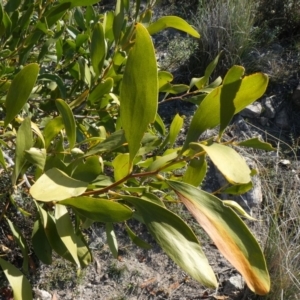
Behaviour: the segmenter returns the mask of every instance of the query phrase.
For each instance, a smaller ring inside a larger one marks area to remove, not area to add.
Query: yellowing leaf
[[[152,41],[150,35],[142,24],[137,23],[135,27],[136,29],[136,38],[135,43],[129,52],[128,58],[125,69],[121,87],[120,106],[121,121],[129,147],[130,161],[130,166],[134,158],[140,147],[140,144],[145,132],[146,132],[149,124],[155,120],[158,102],[158,88],[157,67],[155,53]]]
[[[174,181],[168,181],[169,186],[175,191],[179,198],[215,243],[219,250],[224,256],[243,276],[249,288],[257,294],[264,295],[268,293],[270,289],[270,280],[265,261],[262,251],[256,240],[247,227],[231,208],[224,205],[221,200],[210,194],[185,183]]]
[[[59,169],[53,168],[46,171],[34,184],[30,189],[30,195],[37,200],[45,202],[54,201],[58,201],[66,199],[72,197],[78,196],[85,192],[88,185],[88,183],[82,181],[76,180],[70,177]]]
[[[175,16],[166,16],[159,19],[153,23],[147,28],[150,34],[152,35],[160,31],[170,27],[183,31],[189,34],[194,37],[199,38],[200,38],[200,34],[190,25],[184,20],[182,18]]]
[[[106,228],[107,242],[112,253],[115,259],[116,258],[118,257],[118,245],[115,233],[113,228],[113,224],[111,223],[106,223]]]

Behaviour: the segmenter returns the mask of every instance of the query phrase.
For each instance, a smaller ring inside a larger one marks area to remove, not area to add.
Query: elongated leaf
[[[157,20],[157,21],[153,23],[147,28],[150,34],[152,35],[160,31],[170,27],[174,28],[187,33],[194,37],[199,38],[200,38],[200,34],[190,25],[184,20],[182,18],[175,16],[166,16]]]
[[[217,287],[217,282],[214,273],[209,264],[205,255],[202,250],[200,245],[196,237],[191,229],[184,221],[167,209],[146,200],[135,197],[126,197],[124,199],[134,205],[141,216],[147,227],[158,243],[170,258],[175,262],[186,272],[193,278],[205,285],[211,287]]]
[[[89,265],[92,261],[92,254],[82,233],[80,229],[78,229],[75,235],[75,240],[77,247],[77,255],[81,265],[81,267],[85,267]]]
[[[269,143],[261,141],[257,138],[252,138],[245,141],[239,142],[238,141],[237,145],[245,147],[251,147],[249,148],[259,149],[267,151],[274,151],[277,149],[273,147],[271,147],[273,146]]]
[[[238,185],[234,185],[229,187],[224,190],[222,190],[222,193],[227,194],[240,195],[245,193],[251,189],[253,188],[253,186],[252,182],[249,182],[249,183]]]
[[[55,5],[51,7],[49,11],[45,14],[46,18],[45,24],[47,29],[49,28],[50,29],[56,22],[60,20],[70,7],[71,6],[70,1],[66,2],[63,2]]]
[[[13,295],[15,300],[21,300],[26,299],[31,300],[33,299],[32,294],[32,290],[29,282],[22,272],[21,273],[18,269],[8,262],[0,258],[0,266],[2,267],[3,271],[11,286],[13,291]]]
[[[60,3],[69,2],[71,3],[71,8],[78,6],[88,6],[93,5],[101,1],[99,0],[64,0],[60,1]]]
[[[173,160],[178,157],[178,155],[177,151],[172,151],[172,152],[161,157],[159,157],[148,167],[147,171],[151,171],[149,172],[156,170],[163,168],[163,167]]]
[[[82,181],[76,180],[68,176],[60,170],[55,168],[46,171],[34,184],[30,189],[30,195],[37,200],[45,202],[58,201],[66,199],[72,197],[78,196],[85,192],[88,185],[88,183]]]
[[[64,205],[68,205],[76,209],[77,212],[89,219],[100,222],[121,222],[126,220],[132,217],[132,210],[128,207],[122,204],[104,199],[88,197],[83,197],[79,197],[66,199],[60,202],[60,203]]]
[[[120,35],[123,25],[125,12],[124,9],[124,1],[122,0],[117,0],[115,8],[115,10],[113,22],[113,32],[116,43],[117,42],[119,41]]]
[[[223,204],[230,207],[237,212],[241,216],[253,221],[256,221],[256,219],[250,216],[236,201],[230,200],[223,200]]]
[[[213,143],[209,145],[205,145],[201,143],[191,143],[191,146],[196,148],[199,147],[203,149],[207,154],[218,169],[230,183],[235,184],[248,184],[251,180],[251,171],[248,166],[244,159],[233,149],[227,146],[222,145],[217,143]]]
[[[45,264],[51,265],[52,261],[52,249],[50,244],[45,233],[42,223],[40,219],[39,219],[37,220],[36,220],[33,227],[32,238],[32,244],[34,251],[38,258],[40,260]]]
[[[4,122],[5,128],[9,124],[20,111],[28,99],[32,90],[34,86],[39,72],[39,68],[38,64],[33,63],[26,66],[16,75],[11,83],[5,102],[6,110],[6,114]]]
[[[112,253],[115,259],[116,258],[118,257],[118,245],[115,233],[113,228],[113,224],[111,223],[106,223],[106,230],[107,242]]]
[[[46,154],[46,149],[40,149],[32,147],[28,150],[25,150],[24,157],[34,165],[43,170],[45,165],[47,152]]]
[[[146,249],[148,250],[152,248],[152,246],[138,237],[130,228],[125,222],[126,230],[126,231],[132,242],[138,246],[144,249]]]
[[[60,237],[57,231],[57,228],[54,217],[48,212],[45,211],[41,206],[37,205],[42,225],[43,225],[44,231],[50,244],[52,249],[58,254],[62,257],[74,263],[74,260],[63,242]]]
[[[72,111],[68,105],[65,101],[61,99],[57,99],[55,103],[62,117],[67,136],[69,143],[69,147],[70,149],[74,148],[76,141],[76,125],[74,117]]]
[[[15,242],[17,243],[21,250],[23,258],[22,270],[26,273],[28,273],[29,258],[28,254],[29,252],[27,244],[25,239],[18,227],[12,222],[7,218],[6,219],[7,221],[14,238]]]
[[[158,100],[158,89],[157,68],[154,48],[150,37],[145,27],[141,24],[137,23],[135,27],[136,29],[136,38],[135,43],[129,53],[124,73],[121,89],[121,103],[120,108],[121,120],[125,133],[126,139],[129,145],[130,161],[130,166],[139,149],[142,138],[147,129],[149,123],[154,122],[157,110]],[[147,69],[147,73],[143,71]]]
[[[123,154],[119,154],[113,161],[112,164],[114,168],[114,177],[115,181],[117,181],[127,176],[129,172],[129,154],[127,153]]]
[[[112,78],[107,78],[104,82],[100,82],[93,90],[90,94],[88,98],[92,105],[93,104],[101,99],[104,95],[109,93],[112,90],[114,81],[113,80]]]
[[[163,87],[171,83],[169,82],[172,82],[173,78],[173,75],[170,73],[166,71],[159,71],[158,74],[159,90],[160,92],[162,88],[163,90]]]
[[[2,149],[0,147],[0,163],[2,167],[6,170],[7,170],[6,164],[3,153]]]
[[[188,147],[190,142],[197,141],[199,137],[205,130],[213,128],[219,124],[220,124],[220,98],[222,86],[219,86],[209,93],[200,104],[191,122],[184,145],[181,152],[184,152]],[[268,79],[267,75],[261,73],[257,73],[252,75],[244,77],[237,93],[234,100],[234,105],[235,109],[234,114],[238,113],[247,106],[259,98],[263,95],[266,89],[268,83]]]
[[[172,181],[168,181],[169,186],[176,192],[179,198],[212,239],[220,251],[244,277],[249,288],[257,294],[264,295],[268,293],[270,289],[270,280],[265,261],[262,251],[256,240],[247,227],[238,216],[234,213],[232,209],[224,205],[219,199],[212,195],[185,183]]]
[[[57,75],[56,74],[44,73],[39,76],[39,79],[47,79],[47,80],[55,82],[57,85],[61,95],[61,98],[65,99],[66,97],[66,88],[64,83],[62,79]]]
[[[224,79],[223,85],[221,89],[220,102],[220,121],[219,138],[221,137],[224,131],[231,121],[235,113],[235,109],[234,100],[242,82],[242,77],[244,74],[244,68],[240,66],[233,66],[227,73]]]
[[[173,120],[170,127],[169,140],[170,148],[172,147],[175,142],[178,135],[183,125],[183,118],[176,114],[176,115]]]
[[[19,128],[17,135],[16,141],[15,162],[12,178],[13,185],[14,184],[15,184],[20,173],[25,165],[26,161],[25,155],[25,151],[30,149],[31,148],[33,143],[32,138],[31,126],[31,122],[29,118],[24,119],[24,120]]]
[[[111,152],[120,147],[126,143],[125,135],[123,130],[118,130],[105,139],[104,141],[98,144],[87,152],[85,156],[88,156],[107,151]]]
[[[46,125],[43,132],[44,137],[45,141],[45,148],[47,149],[54,138],[64,127],[64,125],[63,120],[61,116],[59,116],[49,121]]]
[[[64,205],[56,204],[55,209],[55,215],[56,225],[57,231],[62,241],[66,247],[76,263],[78,268],[81,266],[77,255],[77,248],[76,239],[73,227],[67,209]]]
[[[204,156],[202,156],[198,158],[200,159],[192,159],[189,164],[186,171],[183,176],[182,181],[190,184],[196,187],[200,185],[205,177],[207,169],[207,164],[206,160]]]
[[[102,27],[101,23],[97,23],[94,28],[91,39],[91,45],[90,52],[93,69],[96,75],[96,77],[100,75],[102,71],[103,64],[106,56],[107,50],[107,44],[105,39],[103,27]]]

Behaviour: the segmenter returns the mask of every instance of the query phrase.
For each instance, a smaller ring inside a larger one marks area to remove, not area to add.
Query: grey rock
[[[276,111],[273,105],[273,102],[271,97],[269,97],[265,98],[262,102],[262,103],[264,110],[264,117],[271,119],[275,117],[276,113]]]
[[[244,287],[244,281],[241,275],[237,274],[239,275],[237,275],[230,277],[228,281],[226,281],[224,288],[224,293],[226,294],[230,294],[235,291],[238,290],[242,290]]]
[[[292,99],[293,103],[297,105],[298,106],[300,106],[300,82],[299,84],[295,90],[292,96]]]
[[[261,117],[260,116],[262,112],[262,104],[259,102],[254,102],[254,103],[248,106],[243,110],[242,110],[240,114],[244,117],[255,118]]]
[[[276,116],[275,121],[276,125],[283,129],[288,129],[290,128],[288,115],[286,109],[284,108],[278,112]]]
[[[48,292],[44,290],[36,289],[34,289],[35,297],[36,300],[50,300],[52,299],[52,295]]]

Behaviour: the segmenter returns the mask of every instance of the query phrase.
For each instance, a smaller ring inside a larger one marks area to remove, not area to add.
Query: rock
[[[263,126],[268,126],[269,124],[269,119],[265,117],[261,117],[259,120],[260,124]]]
[[[259,102],[254,102],[253,104],[249,105],[243,110],[239,113],[244,117],[255,118],[261,117],[260,116],[262,112],[262,104]]]
[[[299,84],[295,90],[292,96],[292,99],[293,103],[297,105],[298,106],[300,106],[300,82]]]
[[[230,294],[236,291],[237,290],[242,290],[244,287],[244,281],[241,275],[237,274],[239,275],[237,275],[230,277],[228,281],[226,281],[224,288],[224,294]]]
[[[276,111],[273,105],[273,102],[271,97],[269,97],[265,98],[262,102],[262,103],[264,110],[264,117],[271,119],[275,117],[276,113]]]
[[[276,125],[283,129],[288,129],[290,128],[288,115],[285,108],[284,107],[281,111],[280,110],[276,116],[275,121]]]
[[[36,300],[52,300],[52,295],[48,292],[44,290],[36,289],[34,289],[35,297]]]

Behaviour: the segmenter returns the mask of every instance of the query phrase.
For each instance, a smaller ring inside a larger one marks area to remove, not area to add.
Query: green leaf
[[[24,156],[25,158],[26,159],[34,165],[42,170],[43,170],[46,162],[46,155],[47,157],[46,149],[41,149],[32,147],[28,150],[25,150]]]
[[[128,235],[132,242],[141,248],[148,250],[152,248],[152,246],[138,237],[130,228],[127,224],[126,222],[125,224],[125,228]]]
[[[12,81],[10,86],[8,92],[5,102],[6,110],[6,114],[4,122],[4,127],[6,127],[15,117],[20,111],[23,107],[29,97],[34,86],[39,72],[39,67],[37,63],[33,63],[26,66],[16,75]]]
[[[205,157],[206,156],[200,156],[199,159],[193,158],[190,162],[185,173],[182,179],[182,181],[190,184],[196,187],[200,185],[205,177],[207,169],[207,163]]]
[[[62,257],[74,263],[73,257],[71,255],[65,245],[62,241],[57,231],[57,228],[54,217],[48,212],[45,211],[41,206],[37,205],[42,225],[43,225],[44,231],[50,244],[52,249],[58,254]]]
[[[274,151],[277,149],[273,147],[271,147],[273,146],[269,143],[261,141],[257,138],[250,138],[252,139],[248,139],[248,140],[236,143],[236,145],[246,147],[268,151]]]
[[[174,181],[167,181],[170,187],[175,191],[179,198],[211,238],[220,251],[224,256],[243,276],[249,288],[257,294],[264,295],[268,293],[270,289],[270,280],[265,261],[262,251],[258,243],[247,227],[239,217],[234,213],[232,209],[224,205],[221,200],[210,194],[185,183]]]
[[[78,6],[88,6],[93,5],[101,1],[102,0],[63,0],[59,2],[61,3],[70,2],[71,4],[71,8]]]
[[[163,121],[159,114],[157,112],[156,117],[154,125],[155,129],[163,136],[165,136],[166,132],[166,129]]]
[[[221,107],[220,102],[220,98],[222,86],[219,86],[209,93],[200,104],[191,122],[184,145],[182,149],[182,154],[189,147],[189,143],[192,142],[197,141],[199,137],[205,130],[213,128],[219,124],[220,124],[220,111]],[[242,82],[233,102],[234,104],[235,110],[234,114],[236,114],[263,95],[266,89],[268,83],[268,79],[267,75],[261,73],[257,73],[252,75],[244,77],[242,80]]]
[[[129,174],[129,154],[127,153],[123,154],[120,154],[117,156],[115,158],[112,162],[112,164],[114,168],[114,177],[115,181],[117,181],[125,177]]]
[[[172,83],[173,77],[174,76],[170,73],[166,71],[159,71],[158,74],[158,85],[160,93],[161,91],[161,87],[162,89],[165,85],[169,85],[171,81]]]
[[[114,82],[112,78],[108,78],[104,81],[99,83],[92,91],[89,95],[88,99],[91,104],[93,104],[101,100],[102,97],[112,91],[113,86]]]
[[[105,39],[103,27],[102,27],[101,23],[97,23],[94,28],[91,39],[91,43],[90,52],[91,60],[94,72],[95,72],[97,78],[101,73],[107,51],[107,44]]]
[[[56,99],[55,103],[62,117],[62,118],[66,132],[67,137],[69,141],[69,147],[70,149],[74,148],[76,141],[76,125],[74,116],[71,109],[65,101],[61,99]]]
[[[177,94],[185,92],[189,90],[189,86],[184,84],[175,84],[173,85],[169,83],[159,89],[160,92],[168,93],[173,94]]]
[[[201,248],[199,242],[190,227],[181,219],[176,215],[167,209],[146,200],[135,197],[129,197],[127,196],[123,198],[136,207],[137,211],[142,217],[148,229],[157,242],[171,259],[193,278],[206,286],[213,287],[217,287],[217,282],[213,271],[208,263],[207,259]]]
[[[169,139],[169,147],[171,148],[174,144],[179,133],[183,125],[183,120],[184,119],[177,114],[176,115],[173,120],[170,126]]]
[[[74,260],[76,263],[78,268],[82,267],[81,266],[77,255],[77,248],[76,239],[74,231],[71,220],[66,207],[64,205],[56,204],[55,209],[55,215],[56,227],[58,234]]]
[[[8,262],[0,258],[0,264],[6,277],[8,280],[12,288],[13,292],[14,300],[22,300],[26,299],[31,300],[33,299],[32,294],[32,290],[29,282],[22,272],[21,273],[18,269]]]
[[[92,255],[90,250],[88,246],[80,229],[78,229],[75,236],[75,241],[77,245],[77,255],[81,265],[81,267],[85,267],[89,265],[92,261]]]
[[[39,219],[37,220],[36,220],[33,227],[32,238],[32,247],[33,245],[34,252],[37,256],[39,260],[46,264],[50,265],[52,262],[52,249],[50,244],[45,233],[42,223],[40,219]]]
[[[85,181],[86,182],[90,182],[97,178],[97,176],[103,173],[103,167],[99,157],[97,156],[92,156],[87,158],[85,159],[87,160],[80,162],[82,163],[78,164],[75,170],[72,174],[72,178],[79,180]]]
[[[123,0],[117,0],[115,8],[115,10],[113,22],[113,31],[114,37],[116,42],[118,42],[120,38],[120,34],[123,26],[125,13],[124,4]]]
[[[256,219],[252,217],[248,214],[245,211],[236,201],[230,200],[223,200],[223,204],[224,204],[229,207],[230,207],[234,210],[240,215],[241,215],[241,216],[253,221],[257,221]]]
[[[251,180],[251,171],[248,166],[245,160],[233,149],[227,146],[216,143],[213,143],[209,145],[205,145],[201,143],[191,143],[192,149],[197,150],[203,149],[207,154],[210,158],[214,164],[223,175],[226,179],[226,180],[232,184],[248,184]]]
[[[46,125],[43,131],[43,133],[45,141],[45,148],[47,149],[54,138],[64,127],[64,125],[63,120],[61,116],[59,116],[49,121]]]
[[[45,74],[40,74],[38,79],[40,80],[45,79],[56,83],[58,88],[60,92],[60,97],[64,99],[68,96],[67,95],[65,84],[61,78],[57,75],[56,74],[44,73]]]
[[[87,152],[85,156],[88,156],[96,154],[100,152],[112,152],[126,143],[125,135],[123,130],[118,130],[105,139],[104,141],[98,144]]]
[[[122,125],[124,129],[127,142],[128,142],[130,158],[130,166],[134,158],[140,147],[140,143],[150,123],[154,121],[156,116],[158,101],[158,88],[157,69],[155,53],[151,38],[143,25],[138,23],[135,25],[136,29],[136,38],[134,46],[130,50],[124,73],[121,89],[120,99],[121,97],[120,112]]]
[[[66,2],[62,2],[51,7],[49,11],[46,12],[45,17],[47,19],[42,21],[46,23],[47,29],[50,29],[56,22],[60,20],[71,6],[70,1],[64,1]]]
[[[12,222],[7,218],[6,219],[7,221],[14,238],[15,241],[20,248],[22,253],[23,259],[22,270],[26,273],[28,273],[29,257],[28,255],[29,251],[26,241],[24,237],[18,227]]]
[[[175,16],[166,16],[159,19],[155,22],[153,23],[147,28],[150,34],[151,35],[152,35],[160,31],[170,27],[174,28],[187,33],[194,37],[199,38],[200,38],[200,34],[190,25],[184,20],[182,18]]]
[[[227,73],[224,79],[223,85],[221,89],[220,100],[220,122],[219,137],[220,139],[224,131],[231,121],[235,113],[235,108],[234,101],[238,92],[242,82],[242,78],[241,78],[244,74],[244,68],[240,66],[233,66]]]
[[[33,143],[32,139],[31,122],[29,118],[26,118],[19,127],[16,140],[15,161],[14,169],[13,171],[12,180],[13,184],[15,184],[17,180],[18,177],[22,171],[23,167],[25,166],[26,160],[25,155],[25,151],[30,149],[31,148]]]
[[[253,186],[252,182],[250,182],[245,184],[235,185],[231,186],[223,190],[222,189],[222,194],[226,194],[239,195],[243,194],[247,192],[253,188]]]
[[[55,168],[46,171],[34,184],[30,189],[30,195],[37,200],[45,202],[58,201],[66,199],[71,197],[75,197],[81,195],[87,189],[88,183],[82,181],[76,180],[68,176],[60,170]]]
[[[5,170],[7,170],[6,164],[3,153],[2,149],[0,147],[0,163]]]
[[[111,223],[106,223],[106,230],[107,242],[112,253],[115,259],[116,258],[118,257],[118,245],[115,233],[113,228],[113,224]]]
[[[85,217],[94,221],[101,222],[122,222],[132,217],[132,210],[128,207],[117,202],[115,202],[105,199],[96,198],[81,196],[82,197],[71,198],[60,201],[60,204],[68,205],[75,209],[76,212]]]

